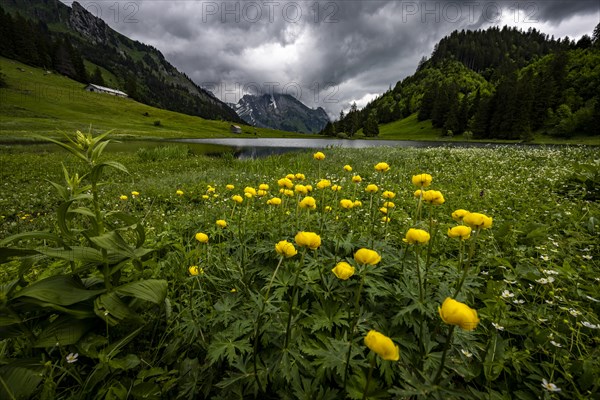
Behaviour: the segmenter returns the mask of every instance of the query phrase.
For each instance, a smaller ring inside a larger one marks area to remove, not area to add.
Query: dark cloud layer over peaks
[[[493,25],[511,25],[526,30],[531,27],[554,36],[576,38],[591,32],[600,19],[600,2],[596,0],[568,1],[380,1],[376,0],[360,1],[290,1],[286,0],[260,1],[171,1],[139,0],[119,2],[119,14],[115,13],[115,1],[79,1],[92,12],[100,9],[104,20],[116,30],[130,37],[158,48],[168,60],[198,83],[210,89],[224,101],[235,102],[246,92],[277,90],[293,94],[310,107],[323,106],[333,117],[355,100],[360,106],[414,72],[420,57],[430,55],[436,42],[455,29],[484,29]]]

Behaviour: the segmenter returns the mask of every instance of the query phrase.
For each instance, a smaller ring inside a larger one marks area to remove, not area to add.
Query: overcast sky
[[[121,1],[109,0],[79,1],[84,7],[124,35],[159,49],[170,62],[200,85],[211,90],[223,101],[236,102],[245,93],[277,91],[292,94],[311,108],[322,106],[333,118],[355,100],[359,108],[414,71],[421,57],[430,55],[436,42],[454,30],[486,28],[493,25],[511,25],[527,30],[532,27],[557,38],[567,36],[574,40],[591,33],[600,19],[600,0],[564,1],[377,1],[320,0],[300,1],[275,0],[255,1],[167,1],[145,0]]]

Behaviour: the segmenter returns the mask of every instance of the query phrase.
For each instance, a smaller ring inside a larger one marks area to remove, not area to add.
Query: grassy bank
[[[280,155],[252,161],[198,156],[174,149],[153,154],[109,154],[130,171],[125,174],[117,164],[107,165],[99,186],[88,175],[77,183],[89,167],[66,152],[30,153],[25,146],[1,151],[0,252],[3,302],[0,306],[3,357],[1,394],[55,398],[250,398],[323,399],[352,398],[478,399],[597,398],[600,394],[600,301],[599,297],[600,167],[594,149],[578,148],[544,149],[328,149],[320,162],[309,153]],[[484,214],[494,219],[472,229],[469,239],[450,238],[447,230],[469,222],[452,215],[457,208]],[[426,189],[411,183],[412,175],[429,172],[434,179]],[[442,191],[431,204],[413,194],[418,189]],[[72,189],[59,192],[47,179],[65,187],[61,161],[65,166]],[[449,296],[475,311],[452,313]],[[428,233],[409,236],[411,227]],[[23,256],[19,261],[7,261],[6,256]],[[61,296],[71,288],[69,301]]]

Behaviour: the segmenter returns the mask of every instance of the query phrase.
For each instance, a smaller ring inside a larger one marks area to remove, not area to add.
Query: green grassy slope
[[[94,130],[102,131],[114,129],[115,135],[160,138],[194,138],[238,136],[230,133],[230,123],[226,121],[213,121],[147,106],[130,99],[125,99],[103,94],[85,92],[83,84],[53,73],[48,75],[41,69],[28,66],[15,61],[0,57],[0,72],[4,74],[8,87],[0,90],[0,141],[23,140],[30,134],[56,135],[59,131],[72,132],[76,130],[88,131],[90,123]],[[255,133],[261,137],[306,136],[287,132],[242,126],[244,133]],[[154,121],[161,121],[160,126],[154,126]]]

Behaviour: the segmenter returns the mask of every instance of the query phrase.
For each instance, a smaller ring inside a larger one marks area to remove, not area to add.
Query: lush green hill
[[[42,69],[31,67],[15,61],[0,57],[0,72],[4,74],[8,87],[0,89],[0,141],[23,140],[29,133],[46,134],[56,134],[59,130],[70,132],[89,129],[90,124],[97,130],[115,129],[115,134],[163,138],[182,137],[209,137],[230,135],[230,122],[206,120],[201,118],[155,108],[135,101],[103,94],[85,92],[83,84],[54,73],[48,74]],[[244,132],[253,134],[255,130],[259,136],[294,136],[288,132],[242,126]],[[160,121],[160,126],[155,126],[156,121]]]
[[[0,55],[30,65],[52,70],[83,83],[105,84],[128,93],[130,97],[143,103],[157,107],[210,119],[243,122],[234,111],[210,92],[203,89],[169,63],[158,49],[128,38],[113,30],[101,19],[94,16],[78,3],[74,1],[70,7],[57,0],[3,0],[0,7]]]

